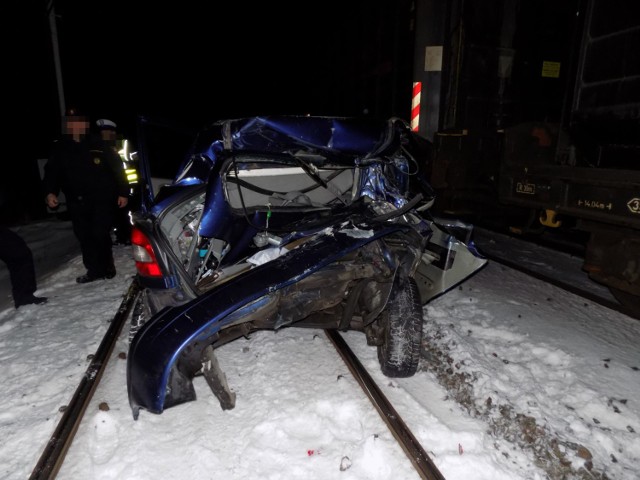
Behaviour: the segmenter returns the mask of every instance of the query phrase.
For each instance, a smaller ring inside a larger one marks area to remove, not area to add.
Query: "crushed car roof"
[[[197,138],[194,151],[207,154],[213,159],[221,150],[273,152],[294,154],[301,149],[311,152],[321,152],[333,157],[339,154],[351,158],[378,154],[389,146],[389,141],[394,138],[393,131],[394,122],[362,118],[293,116],[259,116],[248,118],[226,120],[214,123],[200,133]]]

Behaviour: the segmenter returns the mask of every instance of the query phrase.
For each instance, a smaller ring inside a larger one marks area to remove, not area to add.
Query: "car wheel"
[[[144,303],[143,298],[143,294],[140,294],[136,300],[132,313],[131,322],[129,332],[129,344],[131,342],[138,331],[144,324],[148,320],[148,315]]]
[[[382,372],[389,377],[410,377],[416,373],[420,356],[420,351],[422,332],[422,306],[417,285],[413,278],[402,278],[398,276],[395,281],[389,300],[379,319],[382,333],[382,341],[377,350]]]

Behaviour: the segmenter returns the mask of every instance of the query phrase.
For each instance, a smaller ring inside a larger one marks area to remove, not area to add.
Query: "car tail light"
[[[133,250],[133,257],[135,261],[136,267],[140,275],[148,277],[161,277],[162,273],[152,246],[147,236],[142,231],[135,227],[134,227],[131,234],[131,238]]]

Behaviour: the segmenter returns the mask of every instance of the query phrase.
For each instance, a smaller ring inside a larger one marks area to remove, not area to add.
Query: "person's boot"
[[[92,282],[98,280],[105,278],[92,275],[88,273],[85,274],[80,276],[76,278],[76,282],[80,284],[83,284]]]
[[[47,302],[47,297],[39,297],[32,295],[30,295],[19,299],[14,302],[16,310],[17,309],[22,306],[27,305],[34,304],[38,305],[39,304],[43,304]]]
[[[115,277],[116,273],[115,267],[108,270],[104,275],[94,275],[87,273],[83,275],[76,278],[76,282],[80,284],[90,283],[94,281],[99,280],[111,279]]]

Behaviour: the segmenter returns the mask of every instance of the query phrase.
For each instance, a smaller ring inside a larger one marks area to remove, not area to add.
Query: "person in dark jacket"
[[[13,300],[16,309],[22,306],[32,304],[41,304],[47,302],[47,297],[38,297],[34,295],[37,289],[35,270],[32,252],[23,238],[6,226],[0,224],[0,260],[6,263],[11,282]]]
[[[116,274],[112,251],[111,229],[114,219],[114,205],[124,209],[128,202],[128,185],[122,163],[116,151],[100,139],[89,134],[89,119],[72,110],[63,118],[63,135],[54,143],[48,160],[44,168],[43,184],[46,195],[46,202],[49,208],[55,209],[59,206],[58,195],[60,191],[64,192],[74,232],[80,243],[83,261],[87,272],[75,280],[79,283],[85,283],[97,280],[113,278]]]

